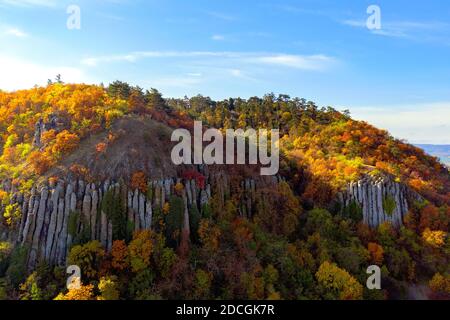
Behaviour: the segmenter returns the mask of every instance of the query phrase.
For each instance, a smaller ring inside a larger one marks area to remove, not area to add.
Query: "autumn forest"
[[[246,99],[234,98],[218,101],[200,95],[183,99],[165,98],[155,89],[147,90],[119,81],[106,85],[67,84],[59,78],[46,86],[11,92],[0,92],[0,299],[27,300],[275,299],[298,300],[308,299],[375,300],[419,298],[450,299],[450,175],[447,167],[421,149],[365,122],[353,120],[349,112],[320,106],[304,99],[272,94]],[[170,160],[171,132],[178,128],[193,130],[193,121],[202,121],[205,128],[230,129],[280,129],[280,171],[275,177],[260,177],[257,166],[239,165],[174,165]],[[367,268],[372,265],[380,266],[382,289],[372,290],[366,286]],[[81,273],[78,286],[67,286],[66,266],[79,266]]]

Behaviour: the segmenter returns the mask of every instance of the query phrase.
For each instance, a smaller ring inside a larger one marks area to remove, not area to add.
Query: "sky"
[[[367,121],[390,132],[396,137],[415,143],[450,144],[450,0],[413,1],[397,0],[277,0],[78,0],[0,0],[0,89],[9,91],[46,84],[47,80],[60,73],[64,82],[109,83],[117,79],[146,88],[157,88],[166,97],[180,97],[201,94],[216,99],[259,96],[272,92],[308,99],[322,106],[332,106],[339,110],[349,109],[354,118]],[[370,5],[378,6],[380,14],[379,29],[368,29],[367,22],[373,21],[373,11],[367,11]]]

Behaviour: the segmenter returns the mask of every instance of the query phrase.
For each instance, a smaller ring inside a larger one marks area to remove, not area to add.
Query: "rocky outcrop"
[[[33,139],[33,146],[37,147],[38,148],[42,148],[43,144],[41,140],[42,136],[43,133],[52,129],[58,132],[62,130],[65,125],[60,120],[55,114],[51,114],[48,118],[48,121],[44,122],[44,120],[40,119],[36,122],[35,127],[35,131]]]
[[[391,177],[386,176],[378,177],[373,177],[369,175],[360,180],[349,184],[346,191],[338,195],[339,201],[344,207],[355,206],[362,212],[363,222],[373,228],[385,222],[390,222],[393,226],[398,227],[403,224],[403,219],[409,211],[409,203],[414,200],[420,199],[420,196],[411,190],[405,185],[397,182]]]
[[[256,205],[254,205],[256,189],[270,187],[279,182],[279,177],[257,177],[253,179],[246,179],[239,184],[241,187],[238,193],[232,188],[228,176],[223,172],[207,176],[204,185],[199,186],[195,180],[188,180],[177,178],[167,178],[148,182],[148,190],[145,194],[136,189],[131,189],[123,183],[107,180],[95,184],[75,179],[61,180],[56,183],[47,183],[35,187],[24,195],[5,182],[2,187],[12,194],[15,202],[19,204],[22,210],[22,217],[19,226],[14,230],[10,230],[7,236],[14,243],[27,245],[29,249],[28,267],[32,270],[40,260],[44,260],[52,264],[64,265],[68,251],[73,244],[77,235],[82,234],[92,240],[99,240],[106,249],[111,250],[113,238],[113,224],[108,215],[102,208],[102,200],[106,193],[112,190],[116,196],[120,197],[126,211],[126,216],[130,225],[134,226],[134,230],[149,229],[153,227],[153,218],[155,210],[162,210],[164,205],[175,193],[183,199],[184,207],[183,227],[189,234],[191,209],[195,207],[199,213],[209,202],[212,194],[222,203],[233,194],[239,197],[242,205],[239,211],[241,215],[250,217]],[[175,190],[176,183],[180,183],[185,187],[180,191]],[[73,215],[79,215],[79,219],[73,219]]]

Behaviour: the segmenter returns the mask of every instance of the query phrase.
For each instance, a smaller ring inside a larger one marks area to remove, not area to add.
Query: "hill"
[[[450,145],[442,145],[422,144],[417,144],[417,146],[421,148],[429,154],[437,157],[445,164],[450,165]]]
[[[6,289],[11,298],[55,298],[69,299],[83,293],[89,299],[106,294],[102,289],[107,284],[117,297],[128,299],[183,298],[263,299],[268,298],[301,299],[377,299],[402,297],[402,292],[413,283],[429,284],[435,295],[446,295],[445,285],[449,280],[449,264],[450,178],[448,170],[439,161],[419,148],[395,139],[387,132],[351,118],[348,112],[339,112],[331,107],[319,108],[312,102],[284,95],[215,101],[203,96],[181,99],[164,99],[156,89],[148,91],[118,81],[107,86],[56,83],[45,87],[8,93],[0,91],[0,182],[1,217],[0,276],[7,279]],[[193,130],[193,120],[202,121],[206,128],[275,128],[280,130],[280,171],[276,177],[261,177],[256,167],[247,165],[175,166],[171,160],[171,132],[178,128]],[[81,266],[84,273],[83,291],[65,290],[58,273],[65,262]],[[383,269],[383,290],[375,292],[364,288],[367,265],[377,264]],[[334,286],[323,277],[330,272]]]

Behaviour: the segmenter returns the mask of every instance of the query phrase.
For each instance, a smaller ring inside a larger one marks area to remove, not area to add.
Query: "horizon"
[[[17,90],[44,84],[60,72],[64,81],[90,84],[109,83],[118,79],[145,88],[157,88],[167,97],[193,96],[201,94],[220,101],[234,95],[246,98],[272,92],[279,92],[313,101],[319,106],[331,106],[338,110],[348,109],[354,119],[367,121],[377,127],[388,130],[394,137],[416,144],[450,144],[450,65],[448,58],[450,51],[450,4],[435,0],[425,4],[382,0],[375,3],[380,8],[380,29],[368,29],[365,22],[372,16],[368,11],[371,1],[333,3],[327,0],[312,1],[250,1],[237,5],[232,1],[224,1],[187,3],[175,0],[165,2],[133,0],[110,1],[0,0],[0,89]]]

